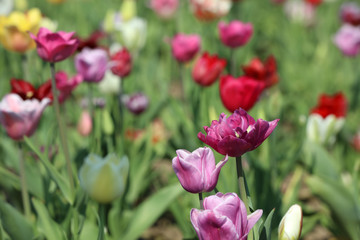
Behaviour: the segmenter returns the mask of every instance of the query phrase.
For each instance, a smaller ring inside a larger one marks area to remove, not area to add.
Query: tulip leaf
[[[183,192],[183,190],[177,182],[176,184],[166,187],[160,190],[147,199],[147,200],[140,204],[134,213],[129,223],[127,231],[121,239],[125,239],[130,240],[136,239],[149,227],[154,223],[175,199],[177,196]]]
[[[2,225],[4,229],[11,239],[22,240],[27,240],[31,239],[33,235],[33,231],[31,226],[24,217],[24,216],[9,204],[1,200],[0,201],[0,218]]]
[[[65,239],[65,235],[61,228],[50,216],[48,212],[46,207],[44,206],[42,202],[34,198],[32,200],[35,209],[38,215],[38,230],[45,235],[47,239],[53,239],[60,240]]]
[[[259,239],[262,240],[271,240],[271,226],[273,215],[275,211],[275,209],[273,209],[268,215],[266,219],[262,224],[259,229],[260,237]]]

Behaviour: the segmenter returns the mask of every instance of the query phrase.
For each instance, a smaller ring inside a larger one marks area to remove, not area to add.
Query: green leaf
[[[31,239],[33,235],[33,231],[31,226],[27,221],[22,214],[17,211],[17,210],[7,203],[1,200],[0,201],[0,218],[4,229],[10,237],[11,239],[18,240],[27,240]]]
[[[264,223],[263,223],[259,229],[260,235],[260,240],[271,240],[271,226],[273,215],[275,211],[275,209],[273,209],[269,214],[266,219]]]
[[[176,184],[164,188],[154,194],[150,197],[137,208],[134,214],[129,223],[129,226],[127,231],[121,239],[131,240],[136,239],[149,227],[155,222],[168,207],[183,190],[177,182]]]

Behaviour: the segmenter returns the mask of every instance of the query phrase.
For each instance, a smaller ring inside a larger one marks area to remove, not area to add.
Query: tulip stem
[[[360,88],[360,76],[356,76],[355,81],[353,88],[353,95],[352,99],[351,106],[350,106],[352,110],[358,109],[357,108],[359,98]]]
[[[72,195],[73,197],[74,193],[74,183],[71,164],[68,147],[67,145],[65,127],[64,129],[63,123],[61,120],[60,110],[57,91],[56,87],[55,74],[55,65],[54,63],[50,63],[51,75],[52,86],[53,102],[59,129],[60,139],[61,145],[65,156],[70,187]]]
[[[230,72],[233,77],[236,77],[236,64],[235,49],[232,49],[231,47],[230,52]]]
[[[28,191],[27,186],[25,168],[25,163],[22,145],[21,143],[18,143],[19,150],[20,156],[19,161],[21,189],[22,198],[24,210],[25,217],[29,220],[30,220],[31,216],[30,203]]]
[[[250,214],[251,213],[249,207],[247,195],[247,189],[245,181],[245,176],[242,165],[242,157],[240,156],[241,157],[236,157],[237,172],[239,188],[240,192],[240,196],[245,205],[248,214]]]
[[[98,208],[99,214],[99,227],[98,240],[102,240],[104,239],[105,231],[104,232],[105,228],[105,205],[100,203],[99,204],[99,210]]]
[[[22,65],[23,75],[24,79],[28,81],[29,79],[29,74],[27,64],[27,57],[26,53],[24,53],[21,55],[21,59]]]
[[[202,192],[198,193],[199,196],[200,208],[201,209],[203,210],[204,209],[203,204],[203,197]]]

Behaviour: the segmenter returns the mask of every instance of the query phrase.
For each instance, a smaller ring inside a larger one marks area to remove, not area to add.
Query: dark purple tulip
[[[241,108],[238,108],[230,117],[226,118],[226,116],[223,112],[220,116],[219,121],[213,120],[210,127],[203,126],[207,136],[200,132],[198,134],[198,138],[203,142],[208,145],[221,154],[226,155],[226,154],[232,157],[238,157],[249,151],[256,149],[272,132],[275,128],[279,119],[274,120],[270,122],[260,119],[256,121]]]
[[[123,97],[122,101],[123,101],[127,109],[134,114],[138,115],[145,111],[147,109],[149,102],[148,97],[142,93],[135,93],[134,95],[128,96]]]

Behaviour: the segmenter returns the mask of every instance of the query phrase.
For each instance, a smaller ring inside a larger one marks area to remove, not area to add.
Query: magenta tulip
[[[56,84],[56,88],[60,91],[59,98],[59,102],[63,102],[79,84],[83,81],[83,77],[79,74],[78,74],[73,77],[69,78],[66,72],[62,71],[60,71],[56,73],[55,78]]]
[[[360,53],[360,28],[350,25],[346,24],[345,26],[344,24],[336,34],[334,38],[334,42],[337,47],[341,50],[343,54],[350,57],[354,57]]]
[[[271,134],[277,125],[279,118],[270,122],[260,119],[259,118],[256,122],[244,109],[240,108],[227,118],[223,112],[220,116],[219,121],[213,120],[210,127],[204,126],[207,136],[200,132],[198,134],[198,138],[203,142],[208,145],[221,154],[226,155],[226,154],[232,157],[239,157],[247,152],[255,149]]]
[[[80,53],[76,55],[75,60],[75,65],[77,72],[83,76],[84,81],[89,82],[100,82],[104,77],[106,71],[108,67],[108,56],[105,50],[101,49],[94,49],[84,48]]]
[[[201,40],[199,36],[194,34],[193,35],[177,34],[171,41],[172,51],[174,58],[178,61],[183,63],[192,60],[197,53],[200,49],[201,45]]]
[[[246,240],[249,232],[261,217],[263,210],[257,210],[248,216],[245,205],[235,193],[228,193],[224,194],[220,193],[205,198],[203,204],[204,210],[192,209],[191,212],[191,222],[200,240]]]
[[[17,140],[22,140],[24,136],[30,137],[35,131],[41,116],[46,106],[50,103],[50,99],[45,98],[40,102],[36,99],[23,100],[19,95],[15,94],[6,94],[0,103],[0,122],[5,128],[7,133],[12,139]]]
[[[37,47],[37,51],[39,56],[44,60],[53,63],[61,61],[67,58],[74,53],[77,48],[79,44],[78,39],[73,38],[74,32],[67,33],[62,31],[58,32],[54,32],[54,33],[47,29],[42,27],[36,36],[30,33],[31,38],[35,40]]]
[[[231,48],[235,48],[240,47],[246,44],[250,39],[253,33],[253,27],[251,23],[244,23],[240,21],[236,20],[234,20],[227,25],[226,23],[222,22],[221,21],[218,25],[219,32],[220,34],[220,38],[223,44]]]
[[[210,148],[205,147],[203,148],[199,148],[192,152],[192,153],[186,150],[176,150],[177,156],[173,158],[172,163],[173,168],[183,188],[187,191],[193,193],[209,192],[213,190],[216,186],[218,179],[219,174],[221,169],[228,160],[228,158],[226,155],[215,167],[215,158],[213,153]]]

